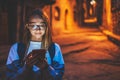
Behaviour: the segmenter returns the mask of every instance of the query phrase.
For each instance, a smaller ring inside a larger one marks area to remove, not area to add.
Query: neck
[[[34,41],[39,42],[43,40],[40,38],[31,38],[31,41]]]

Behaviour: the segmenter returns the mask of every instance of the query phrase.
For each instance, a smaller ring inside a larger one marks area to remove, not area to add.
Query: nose
[[[40,27],[36,25],[34,25],[34,30],[41,30],[41,27]]]
[[[40,29],[42,28],[38,27],[34,30],[42,30]]]

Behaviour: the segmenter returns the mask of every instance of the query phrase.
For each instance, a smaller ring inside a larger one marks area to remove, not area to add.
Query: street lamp
[[[95,0],[91,0],[90,3],[92,5],[96,5],[96,1]]]
[[[96,12],[96,1],[95,0],[91,0],[90,3],[92,7],[93,16],[95,16]]]

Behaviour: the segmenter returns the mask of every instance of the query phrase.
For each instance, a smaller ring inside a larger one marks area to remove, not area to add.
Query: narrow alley
[[[12,45],[17,42],[24,42],[25,36],[28,36],[28,43],[32,40],[32,36],[30,32],[31,31],[31,27],[32,26],[28,25],[34,22],[29,22],[30,15],[33,11],[37,9],[45,13],[46,18],[48,22],[47,25],[45,23],[45,34],[41,36],[40,40],[37,40],[37,42],[42,42],[44,45],[45,40],[47,41],[50,34],[51,32],[53,39],[53,41],[59,44],[61,48],[62,52],[65,62],[65,73],[63,77],[63,80],[120,80],[120,0],[0,0],[0,54],[0,80],[6,80],[6,77],[5,72],[7,68],[6,67],[6,62],[11,45]],[[30,35],[25,34],[27,31],[24,32],[25,29],[28,29],[28,33],[30,33]],[[36,25],[36,23],[42,23],[40,22],[35,22],[35,23],[32,28],[33,29]],[[39,27],[40,31],[42,30],[38,24],[37,27]],[[46,39],[42,39],[44,35]],[[47,43],[50,42],[49,40]],[[23,68],[23,66],[20,67]]]
[[[66,34],[62,36],[57,36],[59,37],[54,38],[54,41],[60,44],[61,46],[65,61],[65,73],[64,80],[120,80],[120,61],[119,56],[120,58],[120,52],[119,47],[112,42],[108,40],[108,39],[99,29],[95,28],[81,28],[79,31],[79,32],[74,33]]]

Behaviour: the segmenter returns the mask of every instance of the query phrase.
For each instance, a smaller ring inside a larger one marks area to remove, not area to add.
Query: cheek
[[[31,31],[30,29],[31,38],[32,36],[36,36],[35,31]]]
[[[34,34],[34,33],[35,32],[30,30],[31,35]]]
[[[45,30],[42,32],[45,33]]]
[[[41,31],[42,33],[43,36],[45,33],[45,31]]]

